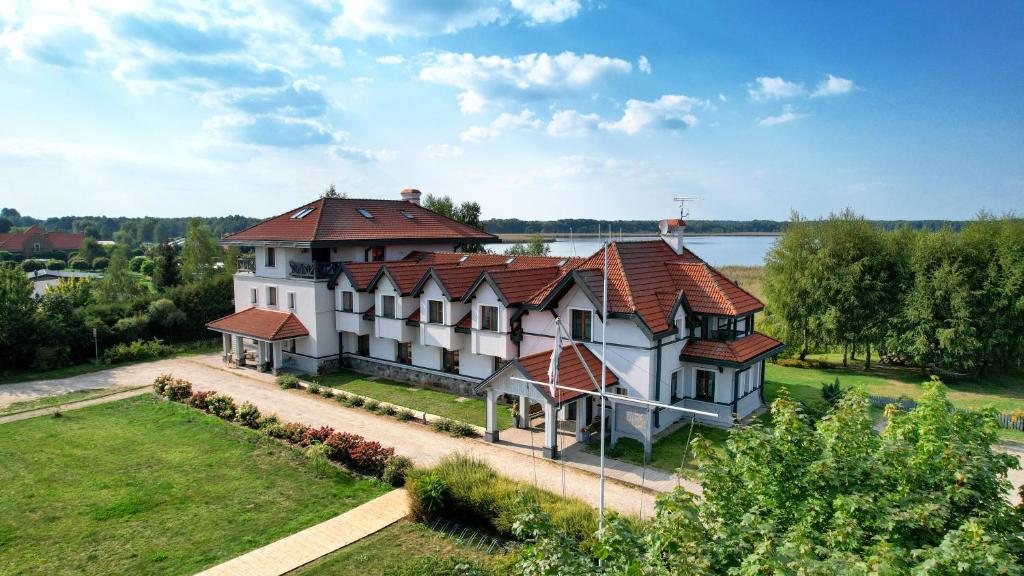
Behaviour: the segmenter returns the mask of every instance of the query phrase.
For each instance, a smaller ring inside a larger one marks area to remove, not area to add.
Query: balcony
[[[237,258],[236,263],[236,273],[247,273],[251,274],[255,273],[255,257],[251,255],[249,256],[242,256]]]
[[[421,344],[443,348],[450,350],[462,350],[465,346],[466,335],[457,333],[455,326],[451,326],[440,324],[425,323],[420,325],[421,335]]]
[[[363,313],[338,311],[336,314],[336,331],[352,333],[361,336],[371,334],[372,323],[363,319]]]
[[[480,330],[473,330],[471,337],[471,352],[475,354],[500,357],[501,358],[507,360],[515,357],[515,347],[512,342],[509,334],[492,331]]]
[[[389,318],[379,316],[375,318],[375,331],[377,337],[396,340],[405,343],[415,341],[415,328],[407,325],[405,320],[400,318]]]
[[[735,340],[746,335],[746,333],[742,331],[725,329],[716,329],[710,331],[710,340],[724,341]]]
[[[325,262],[301,262],[289,261],[289,278],[305,279],[317,281],[325,281],[330,279],[341,269],[341,263]]]

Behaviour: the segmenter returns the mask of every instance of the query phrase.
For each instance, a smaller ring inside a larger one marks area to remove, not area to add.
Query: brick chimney
[[[659,229],[661,238],[674,250],[676,254],[682,254],[684,249],[684,236],[686,224],[684,220],[680,219],[667,219],[659,222]]]
[[[402,190],[400,194],[402,199],[417,205],[420,205],[421,192],[416,189],[409,188]]]

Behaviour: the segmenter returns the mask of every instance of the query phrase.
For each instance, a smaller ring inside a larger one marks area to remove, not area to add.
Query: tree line
[[[514,219],[483,219],[481,223],[488,232],[495,234],[563,234],[567,235],[571,232],[579,234],[607,234],[610,229],[613,234],[645,234],[656,235],[658,231],[658,220],[609,220],[587,219],[565,219],[546,221],[524,220]],[[782,233],[790,222],[766,220],[687,220],[687,232],[697,234],[758,233]],[[893,230],[908,227],[912,229],[936,231],[947,227],[958,231],[964,223],[957,221],[929,220],[914,220],[912,221],[871,221],[872,225],[884,230]]]
[[[788,343],[791,352],[803,359],[809,352],[842,349],[844,364],[855,351],[862,351],[869,370],[874,355],[888,363],[979,375],[993,368],[1019,367],[1024,359],[1024,220],[1011,215],[999,218],[985,212],[958,228],[949,225],[935,231],[902,227],[886,230],[848,209],[815,222],[794,213],[783,234],[766,256],[764,286],[768,306],[760,327]]]
[[[20,214],[15,208],[2,208],[0,212],[0,233],[36,225],[48,231],[57,231],[83,233],[88,237],[98,240],[112,240],[130,244],[157,243],[185,236],[189,221],[194,218],[186,217],[167,218],[161,217],[63,216],[40,219]],[[199,219],[217,238],[227,234],[234,233],[259,223],[263,219],[238,215],[231,215],[220,217],[205,217]]]

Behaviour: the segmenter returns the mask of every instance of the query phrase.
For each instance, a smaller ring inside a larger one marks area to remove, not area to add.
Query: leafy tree
[[[148,259],[144,256],[133,256],[129,262],[129,267],[131,271],[136,272],[141,272],[142,264]]]
[[[152,277],[154,273],[155,268],[155,264],[153,260],[146,258],[140,267],[140,271],[144,276]]]
[[[514,244],[505,251],[505,254],[513,256],[525,255],[530,256],[546,256],[550,253],[550,248],[541,235],[537,234],[530,237],[529,243],[524,245],[520,243]]]
[[[188,281],[200,281],[210,278],[215,272],[214,264],[219,253],[219,248],[208,227],[198,218],[192,218],[188,224],[181,256],[181,276]]]
[[[6,233],[10,231],[13,225],[10,219],[5,217],[1,217],[0,220],[0,233]]]
[[[91,237],[86,237],[81,248],[78,253],[78,257],[90,263],[92,263],[95,259],[107,255],[100,246],[95,238]]]
[[[31,326],[31,319],[33,307],[32,295],[33,291],[31,284],[21,270],[0,268],[0,366],[7,368],[15,368],[23,366],[30,360],[32,353],[33,330]]]
[[[115,247],[103,277],[98,283],[97,292],[102,301],[111,302],[128,301],[141,293],[142,288],[136,276],[131,273],[129,262],[129,249],[127,245],[120,244]]]
[[[238,260],[240,256],[241,252],[239,247],[232,245],[227,248],[223,253],[223,271],[230,276],[235,274],[237,271]]]
[[[164,243],[157,248],[156,255],[154,275],[154,282],[156,286],[162,289],[178,285],[180,282],[178,253],[174,246]]]
[[[321,198],[347,198],[347,193],[341,193],[337,192],[336,188],[334,183],[332,182],[329,186],[324,192],[321,196]]]
[[[166,291],[166,297],[174,302],[175,306],[186,315],[188,323],[182,330],[182,337],[208,337],[209,333],[205,327],[206,323],[234,312],[233,295],[233,278],[226,275],[218,275],[208,280],[178,286]]]
[[[450,196],[437,196],[427,193],[422,202],[422,206],[434,212],[462,223],[483,230],[484,226],[481,221],[481,208],[478,203],[468,201],[457,205]],[[485,252],[484,246],[478,244],[469,244],[462,247],[465,252]]]
[[[824,318],[824,301],[817,285],[821,269],[817,262],[821,242],[818,230],[798,213],[793,211],[789,225],[766,255],[764,277],[764,289],[769,305],[764,322],[771,327],[770,331],[794,347],[798,346],[800,360],[805,359],[813,343],[819,340],[819,334]]]
[[[422,201],[422,206],[427,209],[446,217],[455,219],[456,215],[456,207],[454,202],[450,196],[437,196],[427,193]]]

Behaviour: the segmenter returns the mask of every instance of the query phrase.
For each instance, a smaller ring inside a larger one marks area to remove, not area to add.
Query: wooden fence
[[[883,408],[890,404],[895,404],[902,410],[907,411],[916,407],[918,403],[913,400],[905,398],[898,398],[870,395],[870,401],[873,406]],[[996,417],[1001,427],[1008,429],[1020,431],[1024,431],[1024,416],[1009,414],[997,414]],[[972,410],[958,409],[959,411],[970,413]]]

